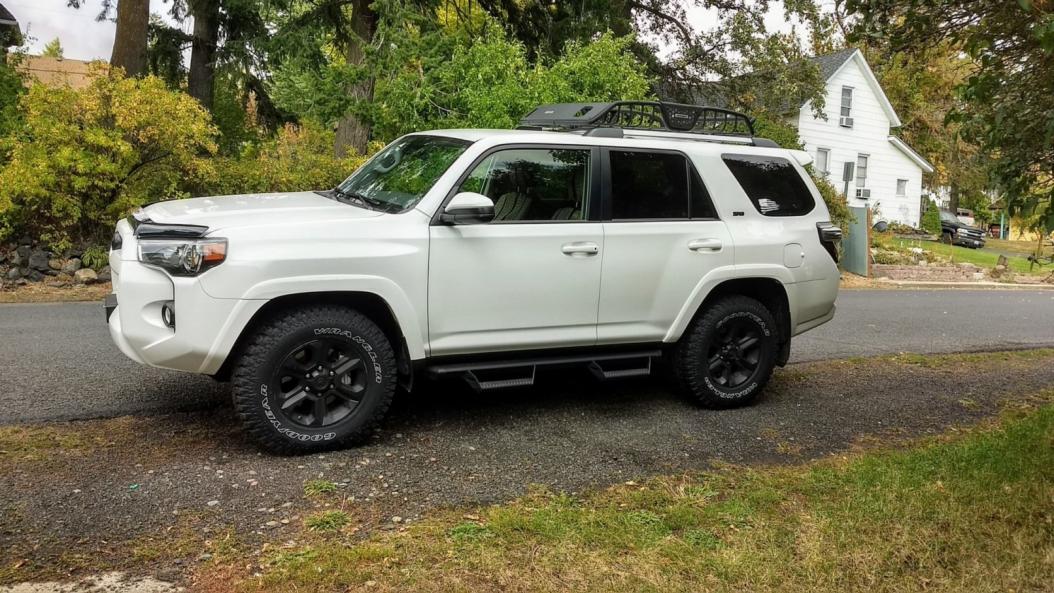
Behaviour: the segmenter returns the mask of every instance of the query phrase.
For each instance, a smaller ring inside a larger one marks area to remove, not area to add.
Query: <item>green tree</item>
[[[41,54],[41,56],[62,59],[64,51],[59,38],[57,37],[46,44]]]
[[[104,239],[112,230],[113,221],[148,201],[185,196],[180,188],[189,180],[205,175],[210,164],[201,156],[215,153],[214,130],[205,111],[186,94],[170,90],[158,77],[125,78],[119,69],[106,74],[97,71],[88,87],[80,90],[33,85],[20,102],[25,122],[3,141],[12,147],[9,160],[0,171],[0,234],[27,232],[59,250],[74,243]]]
[[[18,69],[18,65],[24,57],[22,53],[13,53],[6,56],[6,59],[0,59],[0,138],[4,138],[20,125],[21,119],[21,113],[19,109],[19,100],[26,92],[24,72]],[[9,143],[0,143],[0,166],[5,162],[7,153],[11,147]]]
[[[1048,92],[1054,85],[1054,6],[1047,0],[939,0],[905,3],[894,0],[847,0],[846,8],[862,17],[855,37],[864,40],[888,38],[892,50],[915,54],[943,44],[969,57],[964,78],[956,86],[959,103],[949,114],[948,121],[960,125],[963,136],[980,147],[985,158],[990,160],[993,179],[1007,199],[1011,213],[1044,212],[1044,227],[1054,231],[1054,93]]]

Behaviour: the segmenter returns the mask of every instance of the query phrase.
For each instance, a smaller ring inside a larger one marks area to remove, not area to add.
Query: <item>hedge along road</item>
[[[205,409],[227,404],[228,388],[205,377],[144,367],[125,358],[110,341],[100,303],[0,304],[0,424],[78,419]],[[835,320],[795,339],[791,362],[796,362],[909,352],[930,353],[1054,346],[1054,291],[992,290],[847,290],[840,293]]]

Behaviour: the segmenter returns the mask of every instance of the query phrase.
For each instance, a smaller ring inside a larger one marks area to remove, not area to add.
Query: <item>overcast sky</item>
[[[110,59],[116,25],[110,20],[100,22],[95,20],[101,9],[102,0],[83,0],[81,9],[67,8],[67,0],[0,0],[15,16],[21,25],[22,31],[30,37],[29,54],[40,54],[45,44],[58,37],[63,47],[65,57],[83,60]],[[711,29],[716,23],[716,12],[694,8],[689,10],[689,24],[696,30]],[[782,3],[776,1],[764,19],[770,31],[789,31],[792,25],[785,22]],[[151,0],[151,11],[167,18],[169,4],[160,0]],[[189,32],[192,26],[189,21],[183,25],[183,29]],[[832,0],[824,0],[825,5]]]

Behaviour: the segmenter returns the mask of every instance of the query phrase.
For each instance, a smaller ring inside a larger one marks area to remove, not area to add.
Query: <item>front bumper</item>
[[[108,296],[104,305],[111,338],[123,354],[137,362],[161,368],[199,373],[212,374],[218,371],[241,332],[253,315],[266,302],[262,300],[228,299],[214,298],[204,291],[198,278],[173,278],[162,272],[133,260],[121,261],[120,270],[113,278],[115,293]],[[160,314],[165,303],[175,309],[175,327],[166,325]]]
[[[980,248],[984,247],[985,243],[983,239],[972,239],[974,238],[956,236],[953,240],[953,244],[959,246],[963,246],[971,248]]]
[[[104,302],[105,317],[108,322],[113,313],[117,309],[118,302],[116,294],[110,293],[105,297]]]

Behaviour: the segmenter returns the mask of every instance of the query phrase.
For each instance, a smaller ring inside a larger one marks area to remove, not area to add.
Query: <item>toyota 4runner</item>
[[[791,337],[831,320],[838,286],[837,243],[842,236],[805,169],[809,156],[754,136],[752,121],[742,114],[713,108],[650,102],[551,104],[532,111],[517,130],[440,130],[407,135],[391,143],[339,185],[328,191],[209,197],[155,203],[118,222],[110,250],[113,289],[105,310],[112,338],[123,353],[137,362],[230,380],[237,414],[254,441],[275,452],[310,452],[355,442],[368,435],[386,412],[398,385],[410,390],[417,377],[455,376],[479,390],[531,385],[540,367],[582,365],[602,379],[649,374],[660,361],[686,395],[706,407],[725,408],[749,403],[763,389],[775,366],[788,361]]]

